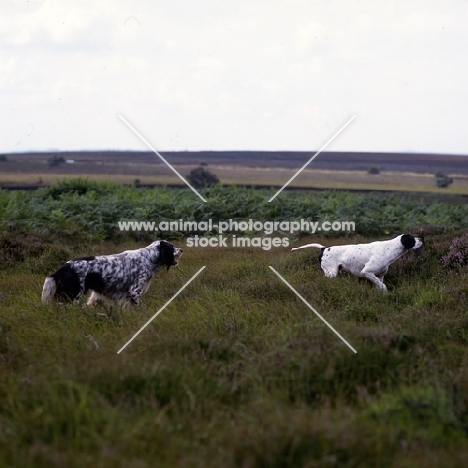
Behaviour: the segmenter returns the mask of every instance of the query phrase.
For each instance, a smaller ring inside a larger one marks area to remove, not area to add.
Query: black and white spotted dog
[[[422,238],[416,238],[408,234],[402,234],[393,239],[384,241],[378,241],[366,244],[343,245],[339,246],[327,247],[320,244],[308,244],[291,250],[313,247],[322,249],[319,258],[322,269],[326,277],[336,277],[341,269],[359,277],[364,277],[370,280],[383,292],[388,292],[383,279],[388,270],[389,266],[399,258],[410,250],[420,248],[423,244]]]
[[[176,248],[169,242],[163,240],[154,242],[147,247],[134,250],[129,250],[118,254],[86,257],[71,260],[66,263],[54,273],[45,279],[42,294],[42,300],[45,304],[55,299],[77,301],[89,291],[93,291],[87,302],[88,307],[105,298],[110,299],[121,305],[141,305],[141,295],[147,291],[155,274],[163,267],[177,266],[183,252],[182,248]]]

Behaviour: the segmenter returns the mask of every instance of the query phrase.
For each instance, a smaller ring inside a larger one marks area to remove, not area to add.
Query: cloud
[[[449,2],[442,8],[440,2],[329,2],[325,1],[269,2],[260,0],[219,2],[212,0],[170,2],[88,1],[73,3],[51,0],[3,5],[0,20],[0,59],[3,65],[0,80],[4,102],[1,127],[5,128],[1,151],[55,147],[63,149],[141,148],[141,144],[122,127],[116,116],[121,111],[161,149],[250,149],[313,150],[319,147],[354,113],[359,117],[332,145],[332,149],[395,151],[418,147],[421,151],[467,152],[467,139],[460,123],[466,114],[468,66],[462,58],[468,46],[466,28],[467,8],[461,0]],[[35,132],[28,132],[30,122]]]

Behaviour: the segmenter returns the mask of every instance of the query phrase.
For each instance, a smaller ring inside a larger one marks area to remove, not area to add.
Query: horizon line
[[[104,153],[108,152],[123,153],[150,153],[150,150],[122,149],[69,149],[65,150],[55,149],[47,149],[43,150],[29,150],[6,152],[0,152],[0,155],[34,154],[53,153]],[[468,150],[466,153],[436,152],[420,152],[408,150],[404,151],[388,150],[325,150],[321,153],[367,154],[402,154],[425,155],[456,156],[460,156],[464,157],[468,156]],[[307,154],[314,153],[314,150],[293,150],[285,149],[269,150],[235,149],[211,150],[207,149],[201,150],[160,150],[160,152],[167,153],[303,153]]]

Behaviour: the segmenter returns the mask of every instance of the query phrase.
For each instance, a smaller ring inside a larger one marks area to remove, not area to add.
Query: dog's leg
[[[141,306],[142,302],[141,297],[141,293],[137,291],[131,291],[129,294],[129,301],[126,303],[133,306]]]
[[[332,278],[334,278],[338,276],[339,272],[339,268],[333,269],[328,269],[322,268],[322,269],[324,273],[325,277]]]
[[[79,290],[77,294],[73,300],[74,303],[77,304],[79,303],[81,298],[85,293],[85,278],[83,275],[79,280]]]
[[[86,303],[87,308],[88,307],[93,306],[99,303],[103,303],[103,299],[102,296],[94,291],[92,291],[92,292]]]
[[[127,294],[125,303],[126,305],[135,306],[141,306],[142,302],[141,297],[142,292],[142,288],[140,284],[136,284],[131,287]]]
[[[77,304],[81,301],[80,300],[84,293],[84,289],[82,288],[78,293],[73,300],[74,305],[75,304]]]
[[[362,273],[361,271],[361,275],[369,280],[375,284],[377,288],[383,292],[388,292],[386,285],[373,273],[363,271]]]
[[[143,274],[138,277],[136,284],[132,285],[127,295],[128,300],[127,301],[128,304],[136,306],[141,306],[142,302],[141,295],[146,292],[150,285],[151,281],[151,277],[146,274]]]
[[[388,271],[388,267],[383,270],[383,271],[376,275],[379,280],[383,283],[384,277]]]
[[[321,268],[324,273],[325,276],[330,278],[337,277],[339,273],[340,269],[340,265],[335,262],[335,261],[328,259],[322,259],[321,262]]]

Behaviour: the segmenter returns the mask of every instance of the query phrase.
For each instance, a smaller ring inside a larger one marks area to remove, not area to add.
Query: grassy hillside
[[[466,308],[468,293],[468,240],[459,224],[465,223],[464,206],[417,205],[418,213],[395,198],[378,207],[377,200],[332,193],[319,199],[278,199],[277,214],[296,216],[308,203],[311,214],[319,204],[344,216],[368,216],[366,231],[351,238],[290,237],[291,246],[311,241],[334,244],[390,237],[383,232],[412,219],[414,231],[426,233],[424,248],[406,255],[390,268],[386,281],[390,294],[383,295],[366,281],[345,274],[335,279],[324,278],[317,261],[317,250],[290,252],[290,248],[188,248],[184,237],[172,241],[185,249],[180,268],[160,273],[138,309],[121,309],[109,306],[87,309],[79,305],[41,305],[39,298],[44,278],[70,257],[113,252],[145,245],[147,239],[118,236],[113,231],[85,230],[84,220],[114,209],[103,186],[99,205],[96,193],[56,193],[3,195],[3,230],[0,242],[0,466],[36,467],[129,466],[135,467],[214,466],[272,467],[293,466],[324,467],[466,467],[468,460],[468,318]],[[233,211],[233,196],[239,216],[250,216],[259,204],[252,193],[227,191],[218,195],[217,202],[203,209]],[[268,269],[270,264],[358,350],[355,355]],[[124,198],[114,186],[113,202],[122,209],[141,209],[140,195],[150,206],[163,196],[129,190]],[[205,264],[207,268],[119,355],[118,351],[148,319]],[[381,210],[394,210],[393,224],[382,226],[382,219],[372,217]],[[426,222],[432,216],[442,220],[444,209],[447,223],[438,227]],[[63,213],[43,222],[46,212],[60,209]],[[172,217],[186,215],[174,211],[178,200],[173,198]],[[80,207],[89,215],[79,219]],[[41,219],[43,229],[32,227]],[[208,213],[195,211],[200,219]]]

